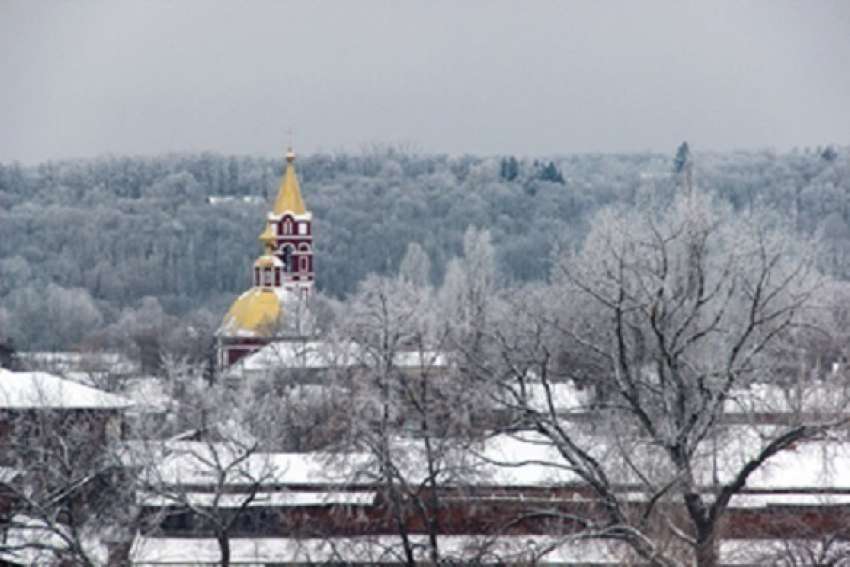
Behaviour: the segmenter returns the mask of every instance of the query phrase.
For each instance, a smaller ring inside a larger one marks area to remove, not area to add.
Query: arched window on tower
[[[292,223],[290,219],[286,219],[282,224],[282,234],[285,235],[291,235],[293,230]]]
[[[291,247],[287,246],[283,251],[284,273],[294,273],[294,265],[295,259],[293,255],[293,251]]]

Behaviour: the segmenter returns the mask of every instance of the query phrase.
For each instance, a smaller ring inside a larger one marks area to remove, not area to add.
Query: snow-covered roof
[[[847,473],[850,469],[850,441],[827,441],[802,442],[793,447],[781,452],[753,473],[747,483],[748,488],[771,489],[800,488],[811,487],[826,490],[850,490],[850,477]]]
[[[307,453],[273,453],[253,452],[241,444],[186,441],[153,443],[125,447],[124,460],[127,465],[156,465],[149,473],[153,482],[184,487],[207,486],[214,480],[218,471],[229,465],[227,483],[230,487],[250,484],[298,486],[324,484],[350,487],[366,483],[352,471],[366,470],[366,455],[350,454],[345,461],[350,467],[340,465],[336,456],[321,452]]]
[[[584,565],[601,564],[620,564],[632,555],[624,544],[543,536],[507,536],[491,537],[471,536],[437,536],[441,555],[447,559],[473,561],[477,563],[526,563],[530,564],[580,562]],[[362,563],[387,562],[405,562],[399,536],[364,536],[314,539],[274,538],[234,538],[230,540],[231,562],[236,564],[353,562]],[[213,538],[157,538],[138,536],[131,547],[130,560],[135,563],[154,564],[179,564],[216,563],[220,559],[218,543]],[[411,535],[411,540],[420,559],[427,562],[427,536]]]
[[[783,490],[757,493],[744,493],[733,496],[730,502],[731,508],[764,508],[772,506],[850,506],[850,494],[838,492],[815,493],[811,492],[798,492]],[[814,487],[818,489],[827,487]]]
[[[719,560],[722,565],[743,565],[747,566],[760,565],[846,565],[850,554],[850,542],[840,537],[825,537],[804,539],[800,533],[797,539],[786,538],[780,539],[734,539],[722,540],[719,544]]]
[[[90,374],[106,373],[121,374],[128,374],[138,372],[138,366],[129,360],[124,354],[107,352],[32,352],[20,352],[18,356],[29,370],[39,370],[60,373],[64,375],[71,372]]]
[[[127,381],[123,390],[123,394],[134,403],[137,411],[148,412],[164,412],[169,410],[178,408],[179,404],[167,392],[168,388],[165,383],[161,379],[154,377],[145,377]]]
[[[0,368],[0,409],[123,409],[131,407],[133,403],[125,398],[83,385],[43,372],[15,372]]]
[[[157,463],[151,473],[154,481],[166,485],[178,485],[186,489],[209,485],[215,477],[215,472],[230,463],[240,461],[239,465],[231,468],[228,473],[228,485],[235,486],[257,483],[264,486],[327,486],[330,491],[373,485],[380,476],[374,460],[364,453],[337,454],[324,452],[300,453],[253,453],[241,462],[246,450],[237,444],[180,441],[149,445],[146,451],[137,447],[130,449],[137,459],[147,460],[147,464]],[[470,447],[459,447],[446,450],[445,459],[450,465],[443,467],[443,482],[448,485],[473,483],[482,486],[548,486],[578,481],[576,475],[566,470],[556,450],[535,434],[521,436],[499,435]],[[421,464],[422,442],[398,437],[392,443],[399,470],[411,483],[420,483],[428,472]]]
[[[840,414],[847,413],[850,402],[850,386],[842,382],[821,382],[823,383],[808,384],[800,388],[786,387],[770,384],[755,384],[745,389],[739,389],[731,392],[723,411],[728,414],[752,414],[757,413],[780,414]]]
[[[249,503],[248,507],[283,507],[306,506],[350,505],[372,505],[378,493],[369,491],[339,491],[335,492],[325,491],[276,491],[274,492],[259,492]],[[166,494],[144,494],[139,497],[139,504],[143,506],[154,507],[185,505],[201,507],[241,508],[246,499],[247,495],[243,493],[234,493],[218,494],[207,492],[190,492],[170,495]]]
[[[248,371],[254,371],[269,370],[277,368],[292,368],[315,369],[351,366],[357,362],[353,352],[345,348],[336,348],[329,343],[318,341],[277,341],[269,344],[254,353],[243,358],[237,365],[242,369]]]
[[[723,409],[726,415],[786,414],[823,415],[847,414],[850,407],[850,386],[842,384],[821,383],[807,386],[801,389],[787,388],[770,384],[755,384],[747,388],[740,388],[730,392]],[[560,414],[593,412],[597,410],[589,404],[592,400],[590,391],[577,388],[572,382],[551,382],[547,384],[537,381],[526,383],[524,393],[517,387],[503,390],[496,405],[515,406],[527,403],[530,408],[543,412],[548,412],[550,399],[554,411]]]
[[[581,478],[570,470],[553,445],[538,433],[522,432],[511,434],[500,434],[468,446],[450,446],[439,449],[444,460],[440,481],[444,485],[474,485],[484,487],[545,487],[581,484]],[[232,486],[259,483],[265,486],[321,486],[331,492],[359,487],[370,487],[380,477],[373,458],[364,453],[258,453],[252,454],[229,472],[228,484]],[[799,444],[776,455],[749,478],[746,488],[758,491],[788,491],[787,502],[828,502],[806,495],[812,487],[827,492],[850,491],[850,477],[839,473],[850,469],[850,443],[827,441],[814,441]],[[157,464],[152,471],[159,483],[189,488],[209,485],[222,465],[237,461],[245,452],[236,444],[180,441],[152,444],[156,449],[145,453],[135,448],[135,455],[143,455],[139,464]],[[748,457],[753,457],[764,442],[752,428],[735,427],[719,445],[716,463],[709,455],[696,461],[695,476],[708,487],[715,467],[720,482],[729,482]],[[575,435],[582,447],[589,447],[592,455],[611,464],[612,482],[625,486],[640,483],[627,466],[618,467],[615,463],[620,458],[617,446],[605,437],[579,433]],[[423,444],[416,439],[396,438],[392,442],[397,469],[411,483],[420,483],[425,475]],[[760,506],[769,501],[756,494],[737,497],[733,504],[743,506]],[[657,474],[668,474],[659,463],[632,463],[647,469],[658,468]],[[646,459],[651,460],[656,457],[646,448]]]
[[[481,462],[484,473],[481,483],[485,485],[500,486],[550,486],[579,481],[578,476],[564,468],[564,461],[552,444],[543,439],[540,435],[529,433],[514,435],[499,435],[486,440],[480,450],[473,452]]]
[[[573,384],[569,382],[554,382],[546,384],[539,382],[533,382],[525,385],[524,392],[519,388],[506,389],[498,392],[498,399],[493,400],[495,407],[511,407],[526,406],[537,411],[545,413],[550,411],[549,403],[557,414],[579,413],[586,413],[590,411],[595,411],[590,405],[591,398],[588,391],[579,389]]]
[[[263,371],[281,368],[298,369],[320,369],[349,367],[370,364],[371,357],[369,350],[354,342],[340,343],[333,343],[321,341],[275,341],[239,361],[235,366],[244,371]],[[446,354],[438,351],[399,351],[394,354],[394,362],[397,366],[407,368],[427,368],[445,366],[447,362]]]

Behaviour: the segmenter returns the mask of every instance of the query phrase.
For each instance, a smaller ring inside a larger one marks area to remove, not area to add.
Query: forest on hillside
[[[207,336],[234,297],[250,285],[250,267],[261,250],[258,240],[269,198],[276,193],[285,160],[203,153],[198,155],[173,154],[151,157],[107,156],[95,159],[49,162],[30,167],[0,163],[0,341],[12,341],[19,349],[54,350],[109,344],[123,337],[171,320]],[[547,279],[554,247],[575,248],[582,242],[594,213],[610,204],[632,205],[645,199],[668,203],[680,188],[675,156],[649,153],[613,155],[588,154],[541,158],[422,155],[402,147],[375,145],[355,154],[320,154],[297,157],[296,166],[307,207],[313,212],[318,292],[331,299],[346,299],[368,274],[395,274],[410,243],[419,243],[430,259],[430,282],[440,285],[448,261],[462,254],[464,234],[470,225],[490,232],[501,280],[509,283]],[[829,147],[784,153],[769,151],[694,154],[694,183],[738,208],[752,206],[771,208],[787,216],[800,233],[821,238],[820,269],[841,279],[850,279],[850,151]]]

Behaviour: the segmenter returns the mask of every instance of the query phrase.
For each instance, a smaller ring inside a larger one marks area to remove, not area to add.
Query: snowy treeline
[[[0,163],[0,314],[3,332],[23,348],[62,349],[77,345],[91,332],[102,332],[121,320],[126,325],[164,313],[213,324],[236,294],[250,285],[249,267],[261,249],[256,239],[262,229],[264,202],[276,192],[284,160],[203,154],[139,158],[117,157],[46,163],[32,167]],[[387,274],[395,271],[409,243],[418,242],[431,259],[428,276],[435,285],[442,282],[447,261],[461,252],[464,231],[471,226],[489,229],[501,278],[518,282],[547,279],[553,243],[572,248],[586,235],[590,218],[600,207],[613,203],[633,204],[647,195],[668,199],[675,191],[672,154],[578,155],[537,160],[533,158],[419,155],[403,147],[373,146],[356,155],[345,154],[300,156],[296,163],[305,198],[315,217],[318,290],[331,297],[344,298],[370,273]],[[796,228],[804,233],[823,232],[825,270],[842,278],[850,278],[850,154],[831,148],[827,151],[696,154],[695,181],[740,208],[757,202],[792,215]]]

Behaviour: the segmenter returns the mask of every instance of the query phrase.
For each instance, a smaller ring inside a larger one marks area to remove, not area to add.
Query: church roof
[[[258,337],[268,336],[271,332],[274,324],[278,321],[282,311],[280,297],[275,289],[255,287],[242,295],[235,301],[223,319],[219,333],[225,336]]]
[[[294,159],[294,154],[290,151],[286,157],[288,164],[280,186],[277,198],[274,207],[274,215],[279,216],[287,212],[297,215],[302,215],[306,213],[306,208],[300,190],[293,163]]]
[[[254,263],[254,267],[283,267],[283,263],[280,259],[273,255],[267,252],[266,254],[258,258]]]

